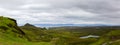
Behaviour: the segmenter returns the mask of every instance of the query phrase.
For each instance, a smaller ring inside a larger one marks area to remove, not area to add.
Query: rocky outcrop
[[[21,37],[22,39],[25,35],[25,34],[17,25],[16,20],[11,18],[0,16],[0,32],[1,34],[0,35],[4,34],[8,34],[10,36]]]

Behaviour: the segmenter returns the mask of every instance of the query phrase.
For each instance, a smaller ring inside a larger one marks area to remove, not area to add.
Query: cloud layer
[[[26,23],[37,24],[115,24],[119,25],[120,23],[120,1],[118,0],[0,0],[0,16],[4,16],[11,17],[17,19],[17,20],[20,26],[21,25],[22,25]]]

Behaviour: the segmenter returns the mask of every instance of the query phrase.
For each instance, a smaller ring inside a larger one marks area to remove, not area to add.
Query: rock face
[[[0,16],[0,35],[2,35],[4,36],[6,34],[7,35],[17,37],[21,37],[21,38],[25,36],[25,34],[17,25],[16,20],[15,20],[11,18]],[[3,35],[3,34],[4,34],[4,35]]]

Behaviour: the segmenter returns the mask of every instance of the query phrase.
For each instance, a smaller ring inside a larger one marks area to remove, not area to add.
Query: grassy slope
[[[106,45],[120,45],[120,30],[113,30],[110,32],[101,37],[98,41],[95,40],[98,40],[94,38],[82,39],[81,39],[71,32],[67,31],[60,31],[63,29],[57,30],[49,30],[51,31],[43,30],[38,30],[38,28],[32,27],[27,28],[29,27],[23,27],[24,30],[19,29],[19,28],[16,23],[15,20],[5,17],[0,17],[0,45],[53,45],[51,44],[60,45],[90,45],[88,44],[95,45],[101,45],[107,43]],[[37,42],[33,42],[29,41],[26,39],[26,35],[31,38],[32,41],[39,41]],[[108,31],[108,28],[107,29]]]
[[[25,39],[25,34],[18,28],[16,23],[14,19],[9,18],[5,17],[0,17],[0,45],[52,45],[48,42],[31,42],[27,41],[26,37]]]
[[[37,27],[33,26],[29,26],[31,25],[27,26],[23,26],[21,27],[25,33],[26,33],[28,37],[30,37],[31,40],[32,38],[32,41],[37,41],[46,42],[50,42],[54,45],[87,45],[96,41],[98,39],[93,38],[85,39],[81,39],[80,40],[79,35],[83,35],[84,34],[79,34],[78,36],[78,33],[74,33],[67,31],[61,30],[63,29],[59,30],[41,30],[39,29],[38,31]],[[33,37],[31,37],[31,36],[32,36]],[[38,40],[36,40],[36,39],[37,39]]]
[[[103,35],[107,33],[112,30],[120,30],[120,26],[102,26],[90,27],[82,27],[70,26],[66,27],[68,26],[64,27],[54,27],[49,29],[54,30],[59,30],[68,31],[75,32],[79,32],[87,34],[99,35]]]
[[[91,44],[92,45],[100,45],[104,44],[109,45],[120,45],[120,30],[114,30],[106,34],[102,37],[95,43]]]

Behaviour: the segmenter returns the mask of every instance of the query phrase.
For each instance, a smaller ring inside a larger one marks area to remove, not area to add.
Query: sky
[[[0,0],[0,16],[10,17],[16,19],[19,25],[22,25],[26,23],[37,24],[108,24],[119,25],[120,23],[120,0]]]

